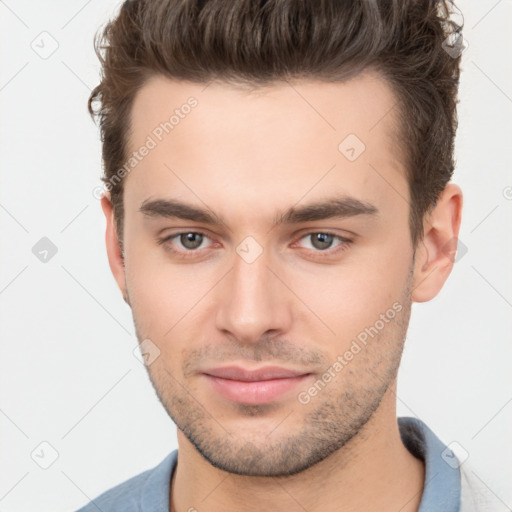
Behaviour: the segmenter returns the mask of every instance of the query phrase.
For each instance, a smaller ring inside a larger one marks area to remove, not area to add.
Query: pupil
[[[190,249],[194,249],[200,246],[202,241],[202,235],[201,235],[197,233],[187,233],[182,235],[181,236],[181,243],[186,247]]]

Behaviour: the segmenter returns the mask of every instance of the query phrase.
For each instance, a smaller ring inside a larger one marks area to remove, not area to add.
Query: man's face
[[[309,82],[273,86],[252,92],[219,84],[201,85],[154,78],[140,90],[133,107],[129,153],[145,145],[150,148],[125,179],[124,206],[125,273],[119,282],[132,307],[138,339],[149,349],[149,376],[163,405],[183,433],[207,460],[224,470],[247,475],[278,475],[296,473],[325,458],[352,439],[371,417],[395,380],[410,314],[413,253],[409,229],[408,185],[395,142],[394,97],[389,87],[375,75],[368,74],[340,84]],[[173,217],[172,200],[207,212],[217,223],[183,213],[185,218]],[[168,121],[175,109],[179,110],[167,131],[159,124]],[[337,204],[338,215],[329,215]]]

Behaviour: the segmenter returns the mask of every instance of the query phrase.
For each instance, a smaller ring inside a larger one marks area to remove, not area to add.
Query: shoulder
[[[78,512],[114,512],[139,512],[167,512],[170,480],[171,476],[176,464],[177,456],[177,449],[168,455],[159,465],[135,476],[105,492],[77,511]]]
[[[461,501],[460,512],[496,512],[504,510],[502,501],[495,495],[484,481],[478,476],[470,465],[465,463],[460,466],[461,478]]]
[[[493,483],[483,481],[463,454],[458,452],[456,445],[451,444],[447,446],[439,439],[427,425],[417,418],[401,417],[398,421],[401,436],[404,443],[411,453],[425,461],[426,467],[426,479],[422,502],[428,510],[444,510],[449,508],[437,506],[437,500],[442,496],[454,498],[460,504],[458,512],[502,512],[504,504],[491,489]],[[436,503],[436,507],[427,507],[427,504]]]

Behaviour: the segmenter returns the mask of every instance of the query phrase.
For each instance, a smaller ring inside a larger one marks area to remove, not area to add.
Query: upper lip
[[[266,380],[290,378],[306,375],[308,372],[299,371],[275,366],[268,366],[253,370],[246,369],[238,366],[229,366],[225,367],[215,368],[202,372],[208,375],[225,379],[251,382],[252,381],[262,381]]]

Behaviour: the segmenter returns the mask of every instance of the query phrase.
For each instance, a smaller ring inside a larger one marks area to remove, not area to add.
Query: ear
[[[454,264],[461,218],[463,200],[461,188],[454,184],[448,184],[439,197],[435,207],[424,219],[424,237],[418,244],[415,253],[415,258],[412,297],[413,302],[425,302],[430,300],[438,294],[452,270]]]
[[[113,208],[113,206],[109,195],[103,195],[101,202],[102,209],[106,219],[106,233],[105,238],[106,242],[106,246],[110,268],[115,279],[120,289],[126,303],[129,304],[126,284],[124,260],[117,232]]]

